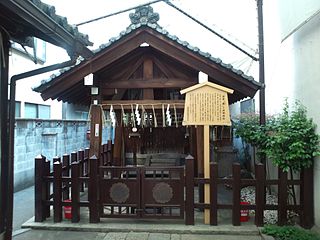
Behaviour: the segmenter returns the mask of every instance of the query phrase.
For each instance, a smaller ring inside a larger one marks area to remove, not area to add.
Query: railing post
[[[84,176],[87,177],[88,177],[89,169],[89,153],[90,149],[89,148],[85,148],[84,153],[84,160],[85,158],[84,167]],[[87,180],[84,184],[85,188],[88,188],[88,183]]]
[[[88,197],[89,201],[89,219],[90,223],[98,223],[100,220],[99,216],[99,212],[98,189],[99,188],[98,183],[98,160],[96,156],[94,154],[89,160],[89,170],[90,168],[89,175]]]
[[[45,200],[50,200],[51,184],[51,182],[49,181],[45,183]],[[45,176],[49,176],[50,174],[50,161],[46,160],[45,163],[44,170],[44,174]],[[50,217],[50,204],[45,204],[45,217]]]
[[[108,165],[108,144],[104,144],[103,147],[103,164],[104,166]]]
[[[70,156],[68,154],[64,154],[62,160],[63,168],[62,176],[67,177],[71,176],[70,175]],[[69,182],[65,182],[63,185],[64,189],[65,188],[63,192],[63,200],[69,199],[69,195],[70,193],[69,189],[70,185]]]
[[[83,171],[84,173],[84,150],[80,149],[78,152],[78,160],[80,165],[79,166],[79,172],[80,170],[79,176],[82,177],[84,176]],[[83,192],[84,192],[84,184],[82,180],[80,183],[80,191]]]
[[[38,155],[35,159],[35,222],[41,222],[45,220],[45,184],[43,180],[44,173],[44,169],[45,157]]]
[[[71,165],[71,200],[72,210],[71,208],[72,220],[70,220],[74,223],[76,223],[80,221],[80,206],[79,204],[80,200],[79,181],[79,163],[77,162],[73,162]]]
[[[218,163],[216,162],[211,162],[210,165],[210,225],[217,225],[217,220],[218,206],[217,202],[218,194]]]
[[[280,169],[279,167],[278,172],[279,183],[278,188],[278,225],[282,226],[286,224],[287,222],[287,200],[288,196],[287,183],[287,172],[282,171],[281,167]]]
[[[53,204],[54,218],[54,222],[61,222],[62,220],[62,164],[59,162],[61,161],[55,161],[53,164],[53,178],[54,176],[53,183]]]
[[[303,169],[301,172],[300,177],[300,203],[301,207],[300,216],[300,224],[302,227],[310,229],[314,224],[314,195],[313,191],[314,187],[313,176],[313,165],[312,167]]]
[[[185,213],[186,211],[185,224],[188,225],[194,225],[194,158],[190,155],[189,155],[185,158],[186,164],[185,182],[186,186],[186,200]]]
[[[113,165],[112,156],[113,156],[112,151],[112,141],[110,140],[108,140],[107,145],[107,165]]]
[[[265,199],[264,200],[265,194],[265,168],[263,164],[260,163],[255,166],[256,176],[256,190],[255,201],[256,205],[255,216],[255,224],[258,226],[263,226],[264,211]]]
[[[232,222],[234,226],[240,226],[240,193],[241,187],[240,168],[240,164],[238,163],[233,163],[233,169],[232,167],[233,175],[233,189],[232,187],[233,193],[233,198],[232,217]]]

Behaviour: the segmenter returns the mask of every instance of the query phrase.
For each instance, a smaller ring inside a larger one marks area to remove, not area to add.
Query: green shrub
[[[305,230],[297,227],[291,226],[282,226],[268,225],[263,228],[262,233],[273,236],[276,240],[320,240],[320,236],[314,233],[309,230]]]

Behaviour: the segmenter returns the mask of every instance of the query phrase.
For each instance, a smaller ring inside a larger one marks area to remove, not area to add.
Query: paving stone
[[[147,240],[149,235],[149,233],[147,232],[129,232],[126,238],[126,240]]]
[[[103,240],[125,240],[128,234],[129,233],[123,232],[125,233],[121,232],[111,232],[107,234]]]
[[[150,233],[149,236],[148,240],[170,240],[170,234],[158,233]]]
[[[170,240],[180,240],[181,239],[181,235],[177,234],[171,234],[171,236]]]
[[[190,234],[182,234],[181,236],[181,240],[214,240],[212,239],[217,240],[261,240],[261,238],[259,235],[253,236],[244,236],[238,235],[240,236],[230,235],[208,235]]]

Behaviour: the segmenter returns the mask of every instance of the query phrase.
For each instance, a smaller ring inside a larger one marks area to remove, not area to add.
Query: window
[[[20,118],[21,116],[21,103],[16,101],[15,104],[15,116],[16,118]]]
[[[249,100],[245,100],[240,103],[240,112],[243,113],[254,113],[255,111],[255,103],[254,99],[247,99]]]
[[[50,117],[50,106],[44,105],[35,104],[31,103],[25,103],[25,118],[34,118],[49,119]]]
[[[29,58],[36,63],[40,63],[42,64],[46,62],[46,42],[40,39],[33,37],[32,38],[32,43],[29,44],[29,46],[26,46],[22,47],[19,43],[13,42],[12,42],[11,46],[12,50],[21,54],[28,58]]]

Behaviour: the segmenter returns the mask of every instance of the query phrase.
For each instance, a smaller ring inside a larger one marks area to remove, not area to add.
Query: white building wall
[[[320,57],[320,14],[314,17],[292,34],[285,40],[281,43],[280,27],[282,23],[287,18],[277,18],[285,13],[282,11],[277,12],[278,8],[277,1],[273,0],[264,1],[265,46],[266,86],[266,106],[267,114],[273,114],[279,112],[283,105],[284,98],[288,98],[289,102],[300,100],[303,105],[307,107],[308,116],[311,117],[318,126],[317,131],[320,135],[320,113],[319,109],[320,103],[320,97],[319,99],[320,89],[319,85],[320,79],[320,67],[319,63]],[[320,159],[315,159],[314,174],[314,189],[315,223],[319,230],[320,222]]]
[[[62,102],[54,101],[51,100],[43,101],[39,93],[33,91],[31,87],[37,86],[41,80],[49,78],[52,73],[48,73],[42,74],[27,78],[23,79],[17,81],[16,86],[16,101],[19,101],[21,104],[21,118],[25,118],[25,103],[29,103],[45,105],[50,106],[50,119],[62,119]],[[69,60],[69,58],[64,50],[47,43],[47,58],[45,64],[36,64],[29,58],[15,50],[14,49],[11,51],[11,55],[9,59],[9,79],[14,75],[26,72],[35,69]]]

